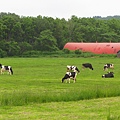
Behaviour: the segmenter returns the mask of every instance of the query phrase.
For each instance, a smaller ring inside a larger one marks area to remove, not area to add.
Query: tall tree
[[[36,40],[37,50],[46,51],[54,51],[58,50],[56,40],[54,36],[53,36],[51,31],[49,30],[45,30],[41,32],[39,38],[36,38]]]

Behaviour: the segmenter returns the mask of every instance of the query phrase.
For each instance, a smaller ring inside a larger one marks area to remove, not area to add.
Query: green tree
[[[10,42],[6,42],[5,47],[6,48],[4,48],[7,53],[8,56],[18,56],[20,51],[20,47],[18,46],[17,42],[11,41]]]
[[[67,22],[66,23],[65,19],[61,19],[63,20],[56,18],[54,21],[54,25],[53,29],[52,33],[53,31],[53,36],[55,37],[57,42],[57,46],[60,50],[63,49],[64,44],[65,46],[66,41],[65,34],[66,36],[67,30],[67,24],[66,26]]]
[[[2,27],[4,31],[3,34],[5,31],[4,38],[6,41],[11,41],[13,39],[12,36],[13,33],[12,32],[13,26],[15,25],[16,21],[14,18],[15,17],[9,16],[4,16],[2,19],[3,27]]]
[[[22,54],[27,51],[31,51],[33,49],[32,45],[28,44],[30,43],[24,42],[20,42],[19,44],[20,50],[20,54]]]
[[[0,48],[0,58],[6,57],[7,55],[7,53]]]
[[[12,33],[12,39],[17,42],[18,42],[18,43],[23,41],[23,37],[24,31],[22,30],[21,23],[20,22],[16,22],[13,26]]]
[[[36,38],[36,42],[37,48],[36,46],[37,50],[44,51],[54,51],[58,50],[56,40],[54,36],[53,36],[51,31],[49,30],[45,30],[41,32],[39,38]]]
[[[21,30],[22,28],[24,35],[23,33],[21,40],[22,38],[22,42],[27,42],[32,45],[33,44],[35,40],[34,41],[35,31],[36,33],[35,29],[34,18],[32,17],[25,17],[21,18],[21,26],[19,26]]]

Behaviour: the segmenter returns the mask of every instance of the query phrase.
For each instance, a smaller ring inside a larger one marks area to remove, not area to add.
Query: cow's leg
[[[68,80],[69,79],[66,79],[66,84]]]
[[[77,74],[76,72],[74,79],[74,84],[76,82],[76,78]]]
[[[61,82],[63,83],[65,79],[63,77]]]
[[[110,68],[113,72],[114,68],[112,65]]]
[[[8,71],[9,75],[11,75],[11,71],[10,70]]]
[[[76,75],[74,79],[73,77],[74,84],[76,81]]]
[[[74,84],[76,81],[76,77],[74,80]]]
[[[108,71],[108,67],[106,67],[105,66],[104,71]]]
[[[1,75],[2,73],[2,68],[1,70]]]
[[[10,75],[10,71],[8,70],[6,70],[9,75]]]
[[[108,71],[108,68],[105,68],[105,71]]]
[[[69,79],[69,84],[70,82],[70,77]]]
[[[4,69],[1,69],[1,74],[4,74]]]
[[[11,71],[11,69],[8,70],[10,76],[12,74]]]
[[[66,83],[70,82],[69,81],[69,79],[66,79]]]

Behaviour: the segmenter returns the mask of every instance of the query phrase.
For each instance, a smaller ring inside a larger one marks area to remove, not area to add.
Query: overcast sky
[[[68,19],[71,18],[72,15],[74,15],[81,18],[84,17],[102,16],[103,17],[109,16],[120,15],[120,0],[0,0],[0,12],[7,12],[14,13],[20,16],[31,16],[36,17],[39,15],[48,17],[59,18],[61,19],[62,18]]]

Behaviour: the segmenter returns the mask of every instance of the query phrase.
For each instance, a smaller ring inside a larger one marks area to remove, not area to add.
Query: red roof
[[[120,49],[120,43],[83,43],[79,42],[81,43],[69,42],[65,44],[64,49],[73,50],[81,50],[85,52],[91,52],[97,54],[116,54]]]

